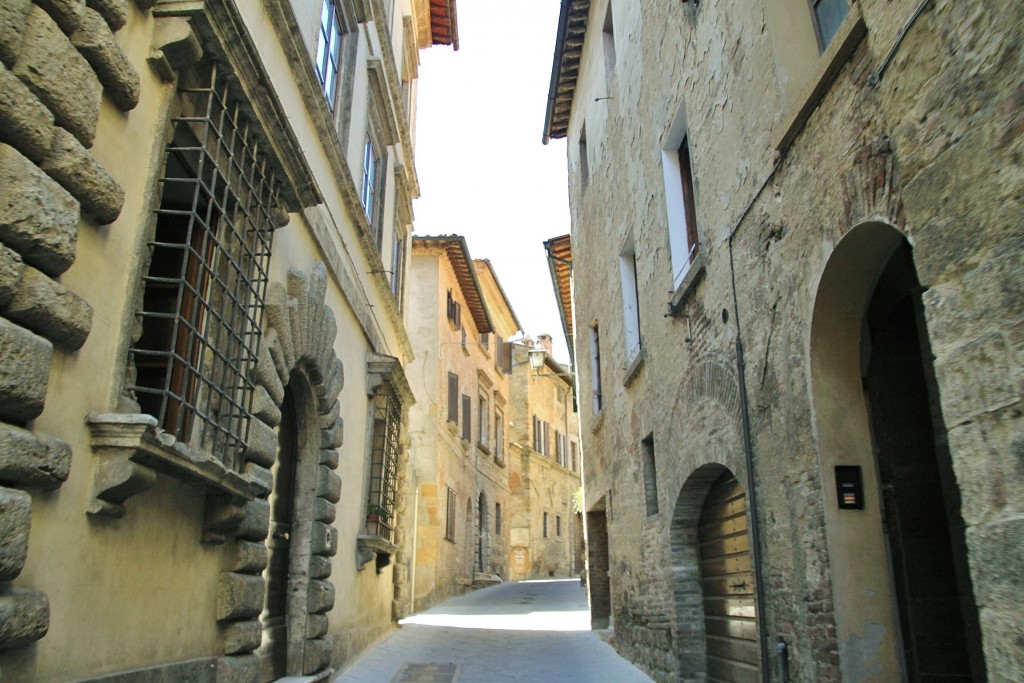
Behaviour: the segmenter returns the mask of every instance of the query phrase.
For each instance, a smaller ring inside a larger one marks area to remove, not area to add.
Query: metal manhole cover
[[[404,663],[401,668],[390,683],[457,683],[460,665],[453,663]]]

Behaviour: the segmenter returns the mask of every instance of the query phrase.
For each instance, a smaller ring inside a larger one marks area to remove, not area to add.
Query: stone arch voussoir
[[[294,372],[302,374],[311,392],[320,440],[316,458],[299,466],[314,467],[315,492],[305,500],[296,502],[297,508],[309,516],[312,527],[309,574],[302,578],[310,584],[303,669],[306,676],[329,667],[331,649],[327,637],[327,613],[334,602],[335,588],[329,580],[332,557],[337,551],[337,530],[330,524],[336,518],[336,504],[340,500],[341,482],[334,470],[338,467],[337,449],[343,444],[344,431],[338,398],[344,384],[344,366],[333,350],[338,328],[332,311],[326,304],[327,272],[323,264],[317,264],[309,273],[295,269],[289,271],[286,284],[270,283],[268,288],[263,341],[254,379],[256,386],[250,435],[250,454],[263,453],[262,457],[248,458],[246,469],[268,483],[266,497],[246,504],[246,512],[259,520],[242,528],[234,543],[240,548],[265,543],[270,515],[268,499],[273,481],[270,471],[276,456],[276,431],[281,419],[281,407]],[[235,586],[250,586],[250,593],[259,592],[258,608],[239,611],[236,618],[222,619],[224,654],[237,661],[237,655],[258,650],[263,587],[261,576],[264,564],[256,562],[224,572],[221,583],[229,593]],[[256,442],[264,434],[262,449]]]

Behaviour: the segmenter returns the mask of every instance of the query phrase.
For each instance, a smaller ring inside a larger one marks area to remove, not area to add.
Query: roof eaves
[[[430,0],[429,7],[430,15],[431,37],[432,45],[452,45],[455,51],[459,50],[458,27],[456,5],[456,0]]]
[[[549,88],[542,141],[546,145],[551,138],[562,138],[566,136],[574,97],[590,4],[590,0],[562,0]]]
[[[490,260],[488,259],[475,259],[473,263],[478,263],[483,265],[489,270],[509,312],[518,331],[522,331],[522,325],[518,318]]]
[[[460,235],[443,235],[439,236],[414,236],[414,242],[433,243],[445,250],[447,256],[452,265],[459,285],[478,331],[482,333],[493,332],[493,324],[486,306],[482,291],[465,238]]]
[[[571,365],[575,366],[574,351],[574,337],[571,288],[572,264],[571,238],[568,234],[563,236],[552,238],[544,242],[552,285],[557,303],[570,358]]]

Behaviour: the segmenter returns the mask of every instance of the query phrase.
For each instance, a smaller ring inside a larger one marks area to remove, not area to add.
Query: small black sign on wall
[[[864,497],[861,470],[861,466],[835,466],[835,474],[838,504],[838,509],[864,509]]]

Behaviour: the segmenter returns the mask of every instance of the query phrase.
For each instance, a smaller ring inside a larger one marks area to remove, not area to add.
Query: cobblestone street
[[[574,683],[640,683],[652,680],[620,656],[591,629],[585,590],[576,579],[507,583],[454,598],[402,621],[402,627],[380,642],[339,677],[334,683]]]

